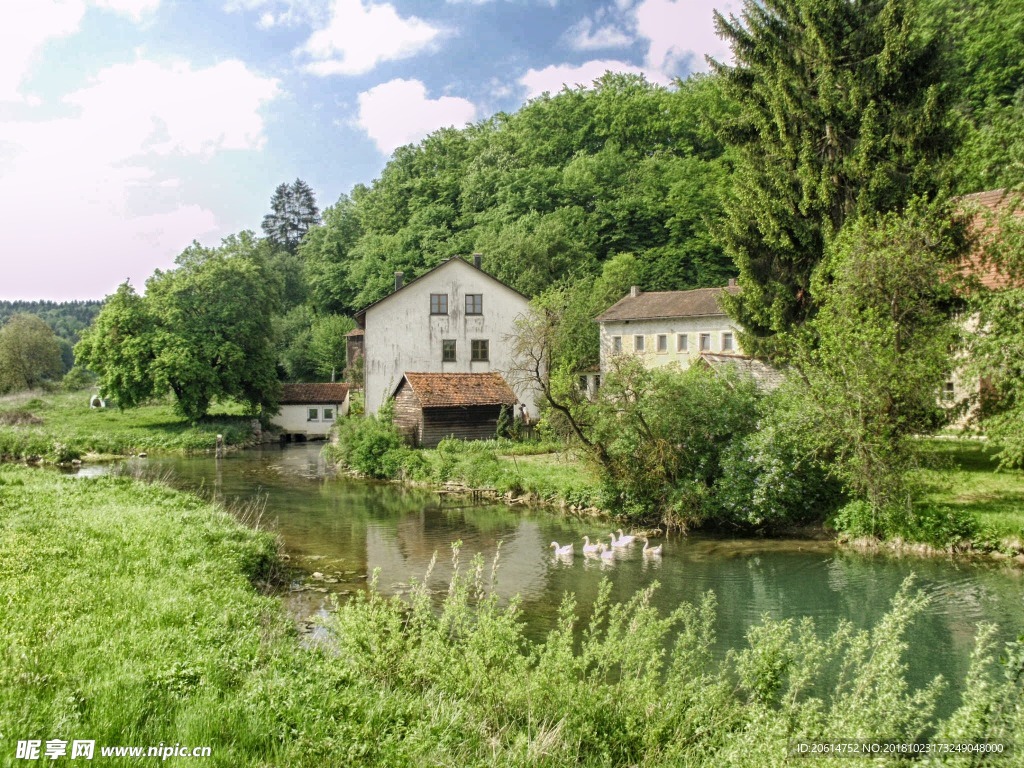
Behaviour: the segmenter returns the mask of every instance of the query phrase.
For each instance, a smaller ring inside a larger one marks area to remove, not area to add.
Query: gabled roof
[[[343,402],[349,391],[349,385],[344,383],[294,383],[296,384],[283,384],[280,404],[284,405],[307,404],[339,404]]]
[[[392,394],[396,393],[403,383],[407,383],[423,408],[446,407],[459,407],[489,405],[514,405],[519,401],[501,375],[495,372],[481,373],[426,373],[406,372]]]
[[[741,290],[737,285],[725,287],[705,288],[685,291],[639,292],[635,296],[631,294],[626,296],[596,318],[596,322],[681,318],[710,316],[725,316],[725,311],[720,307],[719,298],[723,291],[735,294]]]
[[[459,256],[453,256],[406,283],[397,290],[363,308],[355,313],[355,318],[361,326],[364,322],[365,314],[372,308],[389,300],[394,296],[439,270],[453,263],[460,263],[468,268],[476,270],[499,285],[529,301],[528,297],[503,282],[474,264]]]
[[[751,377],[762,390],[771,391],[779,387],[785,378],[783,372],[757,359],[744,355],[734,354],[701,352],[698,359],[716,372],[732,369]]]

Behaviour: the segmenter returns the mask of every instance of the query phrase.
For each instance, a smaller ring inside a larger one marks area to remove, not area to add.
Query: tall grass
[[[528,766],[783,766],[793,740],[846,738],[1008,740],[1024,732],[1021,684],[1024,656],[1019,647],[1004,648],[1005,664],[983,630],[961,709],[943,722],[933,716],[939,681],[919,691],[907,687],[903,658],[909,632],[925,600],[905,587],[886,616],[870,633],[842,626],[832,635],[820,636],[812,622],[763,621],[722,665],[710,663],[715,607],[713,596],[663,615],[651,606],[651,589],[615,605],[605,583],[584,626],[572,596],[565,597],[556,628],[541,642],[526,638],[520,602],[501,603],[490,588],[502,571],[477,558],[464,566],[457,557],[449,592],[439,599],[420,585],[406,600],[381,595],[372,586],[327,619],[328,642],[305,647],[278,603],[253,587],[271,577],[276,557],[273,537],[243,527],[224,512],[189,495],[124,477],[76,479],[15,466],[0,466],[0,585],[4,599],[0,629],[0,764],[13,764],[17,739],[93,739],[107,745],[178,743],[213,748],[210,766]],[[1021,765],[1020,751],[991,765]],[[982,765],[973,755],[961,764]],[[171,758],[169,766],[195,762]]]

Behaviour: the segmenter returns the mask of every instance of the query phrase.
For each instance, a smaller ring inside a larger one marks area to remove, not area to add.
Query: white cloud
[[[717,9],[726,15],[739,12],[740,6],[739,0],[644,0],[633,11],[637,33],[650,42],[645,62],[649,69],[675,76],[708,70],[704,55],[710,55],[720,60],[729,59],[729,49],[726,43],[718,38],[714,30],[713,11]]]
[[[365,3],[361,0],[333,0],[330,19],[325,26],[315,31],[298,52],[312,59],[305,66],[306,71],[319,76],[366,74],[382,62],[407,58],[430,48],[441,34],[442,30],[414,16],[401,17],[392,4]]]
[[[321,0],[229,0],[223,5],[225,12],[261,12],[256,25],[261,29],[268,29],[278,26],[292,26],[319,23],[326,18]]]
[[[602,26],[593,18],[584,18],[570,29],[565,36],[568,43],[573,49],[584,51],[626,47],[633,43],[634,37],[621,28],[609,23]]]
[[[384,154],[389,154],[400,146],[418,141],[437,129],[449,126],[461,126],[476,119],[477,109],[470,101],[461,98],[446,96],[435,99],[428,98],[424,84],[417,80],[395,79],[358,94],[359,110],[357,123],[370,137]]]
[[[138,286],[155,267],[168,267],[174,255],[194,238],[216,231],[219,225],[213,212],[182,198],[180,176],[160,169],[167,163],[201,163],[221,150],[258,150],[265,142],[262,108],[279,94],[278,81],[250,72],[241,62],[229,61],[200,70],[183,63],[167,65],[142,60],[102,70],[88,85],[64,98],[74,115],[45,121],[0,121],[0,144],[10,149],[0,179],[0,209],[5,210],[5,252],[24,255],[7,272],[22,294],[62,298],[104,295],[129,275]],[[55,296],[55,285],[68,286],[69,296]],[[111,271],[116,272],[115,285],[110,285]]]
[[[556,93],[562,90],[563,86],[574,87],[578,85],[589,87],[607,71],[637,74],[645,74],[641,68],[621,61],[613,60],[593,60],[580,65],[551,65],[539,70],[531,69],[519,79],[519,83],[527,89],[526,99],[533,98],[545,92]]]
[[[3,0],[3,21],[0,25],[0,102],[23,102],[32,104],[33,96],[25,97],[20,90],[23,82],[30,72],[42,49],[49,41],[75,35],[89,6],[127,15],[137,22],[146,14],[156,10],[161,0]]]

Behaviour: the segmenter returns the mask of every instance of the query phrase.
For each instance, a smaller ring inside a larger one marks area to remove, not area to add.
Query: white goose
[[[615,553],[613,549],[608,547],[605,544],[601,543],[597,546],[601,547],[599,551],[602,561],[607,562],[613,562],[615,558]]]
[[[583,550],[584,554],[588,554],[597,553],[601,546],[600,542],[596,542],[591,544],[588,536],[584,536],[584,543]]]
[[[574,553],[574,545],[571,543],[561,547],[557,542],[553,542],[549,545],[555,549],[554,554],[557,556],[572,556]]]
[[[642,552],[643,556],[659,557],[662,555],[663,549],[663,543],[655,547],[650,547],[648,540],[645,536],[644,538],[644,546]]]
[[[623,536],[620,528],[619,530],[620,535],[617,540],[614,533],[610,534],[611,540],[611,546],[617,548],[623,548],[633,544],[634,536]]]

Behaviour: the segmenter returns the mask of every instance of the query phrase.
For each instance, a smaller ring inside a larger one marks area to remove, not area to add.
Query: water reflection
[[[574,593],[584,619],[603,579],[611,581],[612,600],[623,601],[656,580],[661,585],[651,601],[664,612],[714,591],[718,603],[716,657],[745,644],[746,630],[767,615],[777,619],[813,617],[822,633],[832,631],[844,620],[861,629],[875,625],[906,578],[911,575],[933,602],[909,633],[911,679],[918,686],[940,673],[948,680],[963,681],[979,622],[998,621],[1003,641],[1024,632],[1024,597],[1020,568],[958,563],[938,559],[898,558],[835,549],[829,542],[667,537],[661,558],[643,557],[642,542],[609,552],[608,557],[582,552],[583,536],[608,544],[608,523],[577,520],[525,508],[462,506],[433,492],[335,477],[319,456],[318,445],[235,453],[219,461],[204,457],[134,461],[158,471],[171,470],[180,486],[203,491],[226,503],[262,498],[265,504],[263,519],[282,537],[294,564],[324,576],[312,586],[325,592],[304,592],[296,597],[291,609],[305,616],[323,609],[326,591],[347,594],[364,587],[368,575],[378,570],[381,591],[401,594],[415,580],[422,580],[436,552],[437,559],[427,584],[443,594],[452,574],[451,546],[460,540],[463,568],[479,552],[488,570],[500,547],[500,565],[494,589],[505,599],[519,593],[530,632],[539,638],[554,626],[564,594]],[[554,557],[551,541],[576,544],[574,557]],[[956,702],[947,695],[945,710]]]

